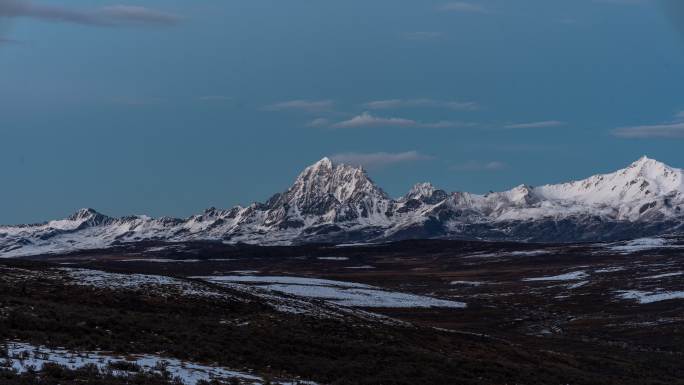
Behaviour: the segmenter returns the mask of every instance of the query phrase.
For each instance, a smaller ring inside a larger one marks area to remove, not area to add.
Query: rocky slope
[[[305,169],[287,191],[275,195],[266,202],[224,210],[212,208],[186,219],[137,216],[114,218],[103,215],[91,209],[83,209],[68,218],[35,225],[0,226],[0,257],[7,257],[106,247],[116,243],[146,240],[180,241],[197,240],[213,240],[267,244],[291,244],[310,242],[375,242],[413,238],[450,238],[558,242],[595,241],[623,239],[684,231],[684,172],[654,160],[644,157],[625,168],[610,174],[596,175],[581,181],[536,187],[521,185],[509,191],[481,195],[462,192],[448,193],[427,183],[417,184],[403,197],[394,200],[373,183],[362,169],[332,162],[326,158]]]

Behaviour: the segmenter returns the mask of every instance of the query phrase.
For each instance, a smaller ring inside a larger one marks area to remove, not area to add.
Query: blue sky
[[[62,217],[84,206],[112,215],[140,214],[186,216],[210,206],[225,207],[264,199],[287,188],[302,168],[324,156],[365,165],[373,179],[391,195],[402,196],[415,182],[430,181],[443,189],[482,192],[507,189],[522,183],[534,185],[576,179],[621,168],[645,154],[678,167],[684,166],[684,36],[681,32],[682,8],[675,0],[501,0],[460,2],[389,0],[356,1],[252,0],[199,1],[143,0],[127,3],[94,0],[0,0],[0,164],[4,165],[0,191],[0,223],[24,223]]]

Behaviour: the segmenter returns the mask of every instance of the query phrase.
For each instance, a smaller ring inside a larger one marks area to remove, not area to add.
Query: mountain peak
[[[663,163],[644,155],[630,165],[631,168],[636,168],[651,167],[656,166],[665,167],[669,167]]]
[[[625,212],[624,205],[628,202],[652,201],[671,193],[684,191],[684,179],[682,170],[673,168],[659,161],[644,156],[625,168],[612,173],[596,175],[583,180],[555,185],[547,185],[535,189],[535,193],[547,199],[573,201],[587,204],[622,205],[621,212]]]
[[[385,193],[370,180],[365,171],[361,168],[343,164],[333,164],[331,160],[326,157],[305,169],[296,179],[293,185],[285,192],[275,197],[267,206],[273,211],[269,215],[269,220],[273,223],[278,223],[286,219],[290,222],[300,221],[301,217],[316,216],[326,216],[327,220],[331,218],[350,218],[362,217],[384,211],[378,205],[389,200]]]
[[[345,202],[354,195],[364,192],[368,193],[376,190],[381,191],[370,179],[362,168],[343,164],[334,165],[329,158],[326,157],[305,169],[299,176],[290,190],[290,193],[299,196],[307,196],[332,195],[340,202]]]
[[[402,200],[407,201],[416,200],[424,203],[431,204],[435,204],[445,200],[448,195],[444,190],[440,190],[436,188],[430,183],[418,183],[412,187],[408,194],[403,197]]]
[[[644,156],[633,163],[626,169],[621,172],[624,175],[629,175],[634,178],[641,177],[651,181],[654,181],[666,190],[681,189],[684,187],[684,182],[682,174],[682,170],[671,167],[666,164]]]
[[[334,167],[333,163],[331,159],[327,157],[323,157],[322,159],[310,166],[310,168],[323,169],[331,169]]]
[[[97,216],[102,216],[102,214],[91,208],[82,208],[73,214],[67,219],[75,221],[82,220],[87,220]]]
[[[406,199],[418,199],[418,200],[432,196],[436,189],[432,184],[428,182],[418,183],[413,186],[406,196]]]

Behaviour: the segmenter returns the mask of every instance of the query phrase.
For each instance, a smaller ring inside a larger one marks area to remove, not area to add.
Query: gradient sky
[[[535,185],[570,180],[621,168],[645,154],[677,167],[684,167],[684,36],[678,26],[684,16],[677,0],[502,0],[459,2],[418,0],[313,1],[295,0],[137,0],[128,4],[98,0],[0,0],[0,224],[35,222],[65,216],[84,206],[112,215],[144,214],[184,217],[210,206],[228,207],[267,199],[272,193],[285,190],[303,168],[324,156],[365,165],[371,177],[392,196],[402,196],[415,182],[430,181],[443,189],[479,192],[508,189],[522,183]]]

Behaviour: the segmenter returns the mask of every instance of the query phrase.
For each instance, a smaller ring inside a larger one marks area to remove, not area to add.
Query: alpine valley
[[[311,243],[370,243],[423,238],[564,243],[624,240],[655,235],[676,234],[684,232],[684,172],[644,156],[625,168],[609,174],[596,175],[580,181],[536,187],[521,185],[510,190],[482,195],[460,192],[448,193],[427,183],[417,184],[404,197],[392,199],[368,177],[364,169],[333,162],[325,158],[306,168],[287,191],[275,195],[266,202],[224,210],[212,208],[186,219],[135,216],[112,218],[91,209],[83,209],[65,219],[30,225],[0,226],[0,257],[12,257],[105,248],[129,242],[148,241],[181,242],[201,240],[268,245],[285,245]]]

